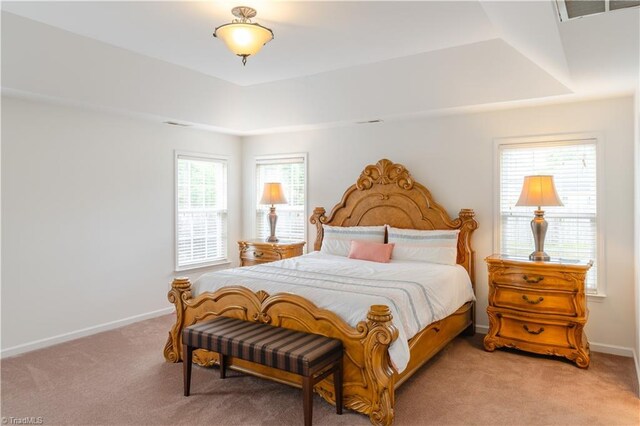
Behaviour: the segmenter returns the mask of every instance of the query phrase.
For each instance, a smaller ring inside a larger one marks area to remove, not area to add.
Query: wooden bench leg
[[[343,403],[343,358],[341,357],[338,362],[333,374],[334,382],[334,389],[336,401],[336,410],[337,414],[342,415]]]
[[[192,367],[192,361],[193,347],[187,345],[183,345],[183,372],[184,392],[184,396],[189,396],[190,394],[191,371]]]
[[[305,426],[311,426],[312,424],[313,393],[313,378],[309,376],[303,376],[303,400],[304,422]]]
[[[221,379],[225,379],[226,377],[226,365],[227,361],[225,355],[224,355],[221,353],[219,353],[219,359],[220,373],[220,377]]]

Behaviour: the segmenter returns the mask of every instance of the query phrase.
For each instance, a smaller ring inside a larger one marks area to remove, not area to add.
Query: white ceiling
[[[497,34],[478,1],[460,2],[326,2],[244,1],[186,2],[1,2],[3,10],[139,53],[189,68],[240,85],[248,85],[297,77],[441,49],[495,38]],[[242,66],[240,59],[229,52],[221,41],[212,37],[214,28],[232,20],[231,8],[240,4],[252,6],[259,12],[254,21],[272,29],[276,37],[257,55],[249,59],[246,67]]]
[[[572,100],[632,93],[640,87],[640,7],[560,22],[555,0],[519,1],[416,1],[402,2],[260,1],[156,2],[2,2],[2,89],[6,90],[185,122],[230,132],[241,133],[341,123],[453,111]],[[232,20],[231,8],[243,3],[259,10],[255,21],[273,29],[276,38],[244,66],[212,33],[215,27]]]

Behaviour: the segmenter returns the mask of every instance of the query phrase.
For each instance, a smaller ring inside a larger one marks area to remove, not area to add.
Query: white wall
[[[309,152],[309,212],[318,205],[330,209],[338,202],[344,190],[355,181],[363,167],[385,157],[407,166],[416,179],[430,188],[435,198],[455,216],[461,208],[474,208],[480,225],[474,236],[477,268],[478,324],[486,326],[487,277],[483,259],[493,252],[494,194],[493,172],[495,165],[493,145],[496,138],[568,133],[601,132],[605,141],[604,169],[606,188],[604,193],[606,241],[606,281],[608,297],[600,301],[589,300],[590,315],[587,333],[593,348],[630,355],[635,343],[634,317],[633,200],[633,145],[634,133],[633,98],[627,97],[589,102],[430,118],[328,129],[247,137],[243,138],[243,174],[246,182],[252,182],[253,156],[289,152]],[[252,190],[244,193],[244,237],[253,235],[251,212]],[[315,237],[314,230],[309,227],[308,242],[312,246]]]
[[[62,106],[2,97],[2,343],[3,355],[8,355],[107,327],[122,324],[121,320],[162,310],[171,311],[166,295],[173,277],[183,275],[174,272],[174,150],[180,150],[225,155],[229,157],[229,257],[235,264],[240,227],[241,141],[235,137]]]

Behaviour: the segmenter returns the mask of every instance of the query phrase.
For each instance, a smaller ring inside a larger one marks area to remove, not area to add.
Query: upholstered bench
[[[311,425],[312,415],[313,385],[333,373],[334,381],[337,413],[342,415],[342,372],[343,346],[340,340],[279,327],[224,317],[219,317],[213,320],[196,324],[185,328],[182,333],[183,349],[184,395],[189,397],[193,349],[204,349],[218,353],[220,362],[220,376],[224,379],[228,356],[242,359],[297,374],[302,376],[304,420],[307,426]]]

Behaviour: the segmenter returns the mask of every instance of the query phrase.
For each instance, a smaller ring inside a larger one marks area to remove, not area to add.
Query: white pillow
[[[384,243],[385,233],[385,225],[377,226],[360,226],[346,227],[323,225],[324,235],[320,252],[324,253],[348,257],[351,245],[351,241],[355,240],[376,242],[380,243]]]
[[[459,230],[420,230],[393,228],[389,226],[388,229],[388,243],[394,243],[395,245],[392,255],[392,260],[409,260],[443,264],[450,265],[455,265],[457,258],[457,246]]]

